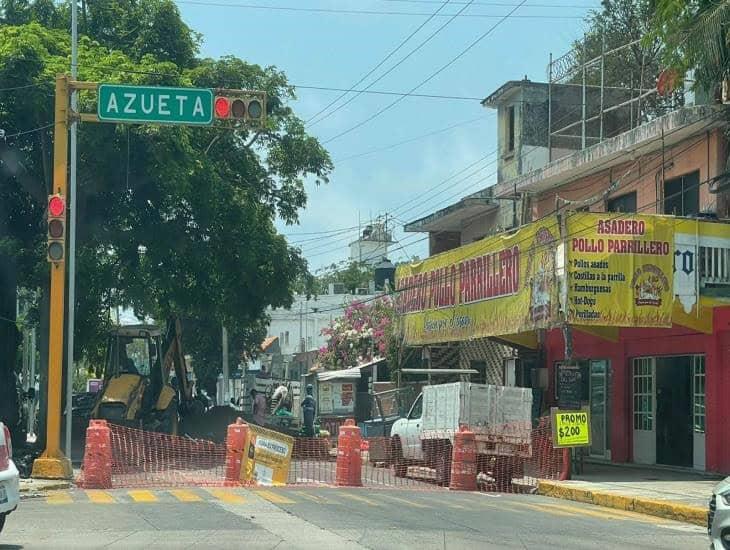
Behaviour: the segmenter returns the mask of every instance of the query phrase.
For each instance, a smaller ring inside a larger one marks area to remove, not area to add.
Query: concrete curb
[[[707,525],[707,509],[683,504],[671,501],[656,500],[645,498],[629,496],[606,491],[598,491],[577,487],[572,487],[560,482],[544,481],[538,481],[538,494],[555,498],[593,504],[610,508],[640,513],[677,521],[705,526]]]
[[[72,487],[72,481],[62,481],[39,484],[26,482],[25,483],[21,480],[19,489],[20,493],[41,492],[68,489]]]

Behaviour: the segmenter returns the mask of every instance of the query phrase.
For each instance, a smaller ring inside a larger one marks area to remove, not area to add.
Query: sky
[[[358,236],[358,225],[386,212],[397,243],[391,248],[391,261],[428,256],[426,235],[402,232],[403,224],[440,209],[496,182],[496,113],[478,102],[509,80],[529,79],[544,82],[550,53],[561,56],[585,31],[584,16],[599,5],[596,0],[525,0],[455,0],[399,0],[176,0],[184,20],[203,36],[202,55],[212,57],[232,55],[263,66],[277,66],[297,88],[297,100],[292,106],[299,117],[308,122],[307,130],[326,146],[336,166],[327,185],[307,184],[308,202],[297,226],[276,225],[293,245],[300,246],[313,272],[347,260],[350,242]],[[350,88],[395,50],[394,54],[355,89],[362,90],[390,70],[370,90],[408,93],[488,31],[472,48],[413,93],[452,97],[446,98],[406,97],[366,124],[339,136],[397,100],[401,96],[363,93],[335,112],[331,112],[357,94],[351,92],[323,113],[312,118],[342,93],[302,87]],[[403,46],[396,47],[422,26]]]

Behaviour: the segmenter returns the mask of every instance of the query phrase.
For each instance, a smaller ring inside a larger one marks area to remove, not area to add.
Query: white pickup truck
[[[450,478],[451,460],[454,434],[462,426],[467,426],[476,435],[478,468],[481,473],[501,469],[500,477],[511,479],[511,457],[531,457],[531,434],[532,390],[528,388],[506,387],[465,382],[457,382],[425,387],[412,406],[406,418],[397,420],[391,430],[391,448],[390,457],[395,469],[396,476],[405,477],[409,465],[424,464],[436,470],[436,476],[439,482],[448,484]]]

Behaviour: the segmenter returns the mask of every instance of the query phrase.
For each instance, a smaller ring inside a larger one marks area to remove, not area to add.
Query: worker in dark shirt
[[[306,388],[306,395],[301,404],[303,413],[304,427],[304,434],[308,437],[314,437],[314,422],[316,410],[316,402],[313,396],[313,386],[309,383]]]

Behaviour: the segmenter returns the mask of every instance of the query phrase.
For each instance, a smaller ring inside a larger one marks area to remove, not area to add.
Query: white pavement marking
[[[247,519],[253,526],[261,528],[271,533],[273,539],[277,539],[282,543],[281,547],[321,550],[325,548],[336,548],[340,550],[365,548],[354,541],[323,529],[283,510],[277,506],[257,495],[255,491],[247,492],[250,500],[249,506],[242,508],[219,501],[213,503],[231,513]]]

